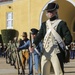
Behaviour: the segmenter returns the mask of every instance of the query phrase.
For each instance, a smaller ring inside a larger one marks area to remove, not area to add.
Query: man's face
[[[32,39],[34,39],[36,36],[36,34],[31,34]]]
[[[56,15],[56,11],[50,12],[51,11],[46,11],[46,15],[49,19]]]
[[[22,36],[23,40],[27,39],[27,35],[23,35],[25,36]]]

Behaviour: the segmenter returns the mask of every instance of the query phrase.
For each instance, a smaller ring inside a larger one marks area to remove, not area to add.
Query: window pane
[[[7,20],[7,26],[6,24],[7,29],[9,29],[13,28],[13,12],[9,12],[7,13],[6,14],[7,18],[6,22]]]
[[[13,22],[14,21],[11,20],[7,21],[7,28],[13,28]]]
[[[9,20],[13,18],[13,14],[14,13],[11,12],[7,13],[7,19],[9,19]]]

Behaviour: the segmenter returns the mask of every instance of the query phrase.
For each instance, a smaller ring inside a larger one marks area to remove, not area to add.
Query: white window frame
[[[13,29],[13,12],[7,12],[6,15],[6,28],[9,29]]]
[[[6,1],[0,1],[0,5],[9,4],[13,2],[14,1],[16,0],[8,0]]]

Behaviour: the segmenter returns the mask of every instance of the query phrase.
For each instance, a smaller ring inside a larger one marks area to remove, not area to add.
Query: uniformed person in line
[[[34,56],[34,58],[33,60],[32,53],[30,53],[29,60],[29,75],[33,75],[33,67],[32,69],[33,65],[34,65],[35,70],[35,74],[37,71],[38,75],[40,75],[40,58],[39,54],[35,51],[33,52]],[[32,42],[33,42],[38,32],[39,31],[35,28],[32,28],[31,30],[31,34]],[[29,47],[31,43],[30,39],[28,42],[27,40],[27,43],[19,47],[18,50],[20,50],[24,49],[29,48]],[[40,42],[36,48],[39,52],[41,55],[42,49],[42,43]],[[33,64],[32,60],[33,61],[34,61],[35,64]],[[39,73],[38,71],[39,69]]]
[[[3,43],[3,56],[6,58],[7,55],[5,51],[6,51],[7,47],[6,43]],[[7,63],[7,62],[6,61],[6,63]]]
[[[29,53],[28,48],[26,48],[22,50],[22,64],[25,69],[25,64],[27,64],[29,56]],[[20,43],[19,47],[27,43],[28,39],[29,40],[27,36],[27,32],[23,32],[22,37],[23,38],[20,42]]]
[[[9,60],[9,63],[12,65],[14,65],[14,50],[13,52],[14,45],[12,40],[9,40],[9,42],[6,50],[7,54],[6,60],[10,59]]]
[[[32,49],[31,47],[29,48],[31,52],[32,51],[33,52],[35,47],[37,46],[39,42],[43,39],[43,49],[44,47],[43,52],[41,59],[41,75],[50,75],[51,64],[52,64],[55,74],[56,75],[64,75],[64,69],[63,65],[64,59],[65,57],[63,56],[65,52],[64,50],[65,46],[66,44],[66,46],[70,44],[72,40],[72,37],[70,32],[67,26],[66,22],[63,22],[65,21],[59,19],[58,16],[58,12],[57,10],[59,9],[59,5],[55,3],[49,3],[46,9],[46,15],[48,18],[48,20],[42,23],[41,27],[38,34],[37,35],[37,36],[34,40]],[[64,39],[64,43],[63,41],[62,39]],[[61,44],[60,42],[61,40]],[[58,39],[59,38],[61,39]]]
[[[0,58],[2,55],[2,43],[0,43]]]
[[[14,57],[13,55],[14,59],[14,67],[15,69],[19,67],[20,69],[22,65],[21,66],[22,62],[22,52],[21,50],[18,54],[17,49],[19,47],[21,39],[17,40],[19,39],[16,37],[14,37],[14,43],[13,41],[14,48],[13,46],[14,55],[13,53]]]
[[[38,74],[39,75],[41,75],[40,70],[40,64],[41,60],[40,62],[41,58],[38,53],[34,50],[33,54],[34,52],[34,59],[32,59],[33,57],[32,58],[32,53],[30,51],[30,60],[29,58],[30,62],[29,65],[30,71],[30,75],[33,75],[32,68],[33,65],[32,60],[34,60],[34,66]],[[32,42],[32,44],[34,40],[37,35],[38,31],[36,28],[32,28],[31,30],[31,34]],[[36,48],[41,55],[42,49],[42,42],[40,42],[37,46]]]

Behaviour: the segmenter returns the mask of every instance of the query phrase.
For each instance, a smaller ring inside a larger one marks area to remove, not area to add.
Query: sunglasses
[[[28,37],[26,36],[21,36],[24,37]]]

